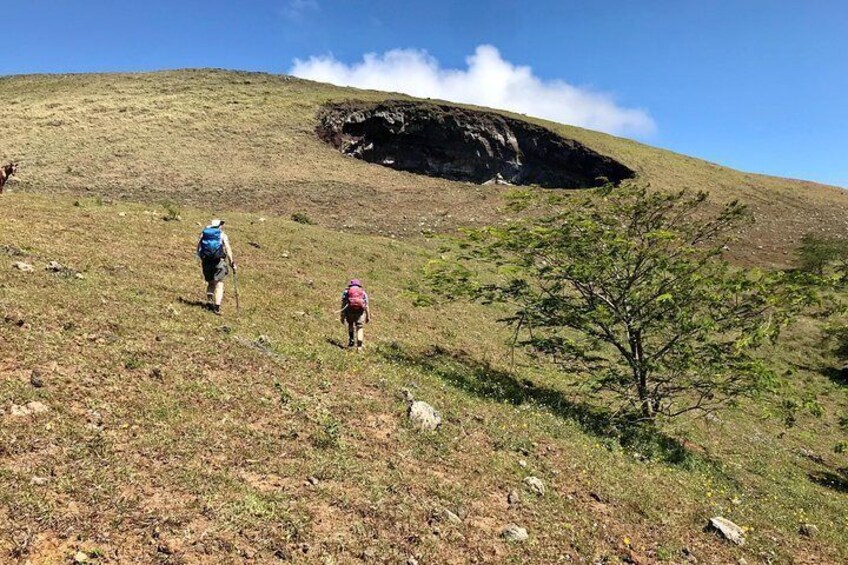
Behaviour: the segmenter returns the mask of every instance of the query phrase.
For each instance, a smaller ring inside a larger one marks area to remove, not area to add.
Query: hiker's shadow
[[[476,360],[463,351],[451,351],[439,346],[434,346],[418,351],[412,351],[397,344],[393,344],[381,351],[383,356],[395,362],[422,370],[439,378],[451,385],[486,400],[514,405],[531,404],[544,408],[559,417],[573,421],[586,433],[604,439],[615,438],[624,446],[639,446],[639,452],[650,451],[653,458],[667,463],[680,465],[689,463],[698,458],[702,463],[714,463],[704,454],[690,452],[679,440],[664,433],[656,427],[617,417],[610,411],[570,400],[562,391],[537,385],[528,379],[521,379],[510,373],[493,367],[488,363]]]
[[[332,338],[328,338],[326,341],[328,344],[333,346],[339,349],[343,350],[347,349],[343,342],[337,339]]]
[[[196,307],[205,310],[209,310],[210,306],[208,302],[200,300],[188,299],[180,296],[177,300],[180,304],[187,306]]]

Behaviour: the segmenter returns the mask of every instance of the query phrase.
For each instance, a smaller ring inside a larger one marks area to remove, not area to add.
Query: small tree
[[[829,274],[828,271],[832,271],[838,275],[848,272],[848,240],[831,237],[819,236],[812,234],[807,234],[802,237],[800,246],[796,251],[796,262],[800,270],[822,276]]]
[[[482,301],[511,304],[513,312],[505,321],[515,327],[516,344],[553,359],[565,371],[579,370],[594,391],[609,396],[610,390],[622,409],[648,421],[661,415],[671,417],[695,410],[707,411],[741,394],[752,393],[768,385],[772,373],[752,354],[759,346],[776,337],[780,327],[808,298],[800,287],[789,285],[784,274],[733,269],[720,257],[728,232],[746,217],[745,208],[736,201],[726,205],[717,213],[709,215],[706,194],[653,192],[643,187],[628,187],[573,200],[546,217],[466,232],[459,261],[439,261],[428,266],[428,279],[447,295],[466,295]],[[485,282],[469,266],[482,266],[484,277],[489,265],[497,265],[497,273]]]

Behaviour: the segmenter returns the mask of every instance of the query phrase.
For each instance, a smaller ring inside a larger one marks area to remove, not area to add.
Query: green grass
[[[161,206],[12,193],[2,199],[3,244],[25,250],[24,258],[0,254],[0,409],[0,504],[14,510],[0,516],[0,554],[43,563],[67,562],[76,550],[100,553],[97,562],[272,562],[283,555],[297,562],[402,562],[415,555],[421,563],[469,562],[552,563],[570,556],[575,562],[682,561],[684,547],[702,562],[843,562],[848,559],[848,493],[811,479],[840,475],[848,460],[831,449],[845,435],[838,422],[848,406],[845,386],[824,373],[837,362],[821,345],[819,321],[805,319],[770,356],[780,371],[791,371],[793,392],[813,395],[824,410],[819,418],[802,411],[791,429],[770,413],[771,399],[744,403],[721,415],[722,422],[678,421],[653,434],[622,431],[612,438],[601,407],[587,407],[563,385],[562,376],[519,355],[513,366],[496,312],[466,304],[413,306],[417,269],[436,253],[435,244],[337,232],[288,220],[291,214],[229,212],[226,221],[240,267],[241,313],[236,317],[229,285],[222,319],[195,305],[205,297],[199,266],[192,256],[200,226],[221,211],[181,206],[181,221],[165,221]],[[375,304],[366,355],[354,355],[337,347],[346,337],[336,315],[341,287],[352,276],[363,278]],[[403,388],[441,410],[445,425],[435,434],[416,433],[406,422]],[[747,546],[738,549],[702,530],[709,517],[720,513],[749,529]],[[531,541],[513,546],[498,539],[500,529],[512,521],[529,529]],[[21,419],[9,415],[10,406],[32,400],[48,404],[49,413]],[[521,484],[528,474],[543,478],[549,490],[543,498],[531,495]],[[52,259],[84,274],[82,279],[46,272],[43,266]],[[432,519],[444,507],[465,517],[460,526]],[[811,540],[797,533],[801,522],[816,523],[822,534]],[[512,488],[521,491],[522,503],[510,509],[505,499]],[[32,369],[43,370],[44,388],[29,385]],[[35,265],[29,274],[10,267],[20,259]],[[821,463],[801,454],[802,448],[823,458]]]
[[[288,216],[299,213],[321,225],[341,230],[407,238],[500,220],[503,187],[470,185],[400,172],[345,157],[318,140],[313,130],[321,103],[349,99],[381,100],[398,95],[337,87],[282,76],[210,70],[187,70],[142,74],[31,75],[0,78],[0,120],[5,126],[0,158],[22,160],[18,181],[8,186],[12,190],[105,199],[130,199],[158,205],[193,206],[219,214],[233,210]],[[657,188],[709,190],[718,202],[740,197],[760,220],[729,251],[737,260],[752,264],[784,264],[804,233],[843,235],[847,234],[848,192],[812,183],[754,175],[600,133],[539,120],[532,120],[620,161],[637,172],[639,179]]]

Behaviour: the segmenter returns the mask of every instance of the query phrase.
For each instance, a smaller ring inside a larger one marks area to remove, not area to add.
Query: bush
[[[801,271],[823,276],[831,272],[842,274],[848,273],[848,240],[807,234],[802,237],[801,244],[796,251],[796,264]]]
[[[314,225],[315,223],[309,216],[304,213],[300,212],[296,212],[291,215],[291,220],[297,223],[307,225]]]

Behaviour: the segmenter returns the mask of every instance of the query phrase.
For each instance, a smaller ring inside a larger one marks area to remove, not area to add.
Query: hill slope
[[[136,74],[19,76],[0,79],[0,119],[5,126],[0,157],[24,160],[17,189],[53,193],[94,194],[153,202],[172,201],[204,207],[279,213],[303,212],[329,227],[403,236],[496,220],[503,187],[471,185],[395,171],[344,157],[316,137],[317,113],[324,102],[350,99],[379,101],[399,96],[337,87],[285,77],[253,73],[200,70]],[[709,190],[718,201],[739,198],[750,205],[758,220],[736,252],[737,257],[764,264],[785,262],[785,255],[807,231],[848,234],[848,191],[805,182],[749,174],[600,133],[538,120],[531,120],[622,163],[657,188],[692,188]]]
[[[832,447],[843,438],[848,396],[835,358],[823,345],[821,320],[803,319],[767,357],[787,380],[784,391],[822,408],[820,417],[800,409],[792,427],[783,426],[771,397],[742,404],[709,421],[677,421],[652,434],[609,429],[609,415],[562,385],[567,376],[508,351],[499,311],[463,304],[416,307],[410,292],[421,266],[438,252],[420,232],[497,220],[504,187],[453,182],[391,170],[343,156],[315,136],[316,113],[327,100],[397,98],[273,76],[213,71],[0,78],[0,115],[6,125],[0,155],[24,159],[19,178],[0,202],[0,562],[66,563],[80,550],[94,563],[406,563],[701,562],[839,563],[848,561],[848,459]],[[847,196],[835,188],[740,173],[614,137],[554,124],[543,124],[629,167],[653,186],[707,188],[720,200],[739,196],[750,203],[761,220],[736,251],[740,258],[762,264],[783,262],[795,238],[813,229],[845,234]],[[204,288],[193,253],[199,227],[218,214],[225,216],[240,266],[241,314],[235,315],[230,285],[222,319],[201,308]],[[337,318],[339,291],[349,276],[364,278],[376,306],[365,355],[341,350],[344,331]],[[431,403],[445,419],[436,433],[417,433],[406,420],[406,394]],[[722,515],[747,528],[747,545],[739,548],[703,530],[709,517]],[[529,541],[507,544],[499,534],[510,522],[529,529]],[[166,221],[165,201],[180,203],[182,221]],[[287,220],[293,212],[306,213],[322,225],[310,226]],[[539,477],[547,492],[535,495],[524,480]],[[820,532],[811,538],[798,532],[801,524],[814,523]]]
[[[235,316],[230,298],[222,320],[198,307],[204,289],[192,252],[197,229],[212,211],[186,210],[183,221],[163,221],[161,209],[13,193],[2,199],[3,254],[0,258],[0,408],[0,551],[14,559],[36,563],[66,562],[80,549],[99,563],[271,563],[283,558],[310,563],[403,562],[413,556],[420,563],[517,563],[654,561],[728,563],[744,555],[750,562],[838,563],[847,560],[844,458],[829,451],[840,438],[838,416],[848,408],[844,386],[823,374],[836,361],[818,352],[819,334],[813,322],[805,322],[773,360],[826,409],[821,419],[802,413],[793,429],[762,418],[768,404],[744,405],[711,422],[682,422],[658,436],[612,439],[597,432],[607,417],[563,391],[556,373],[518,357],[513,367],[503,344],[509,337],[495,322],[499,313],[473,306],[414,308],[405,289],[432,252],[418,245],[371,236],[339,237],[332,231],[249,213],[229,213],[230,231],[241,266],[242,315]],[[368,353],[358,356],[337,347],[344,336],[335,314],[340,286],[352,272],[366,279],[376,307]],[[434,434],[416,433],[405,420],[404,388],[444,413],[444,426]],[[702,530],[709,517],[720,513],[749,529],[747,546],[739,549]],[[530,542],[511,545],[499,539],[499,530],[511,522],[529,529]],[[531,475],[543,479],[547,493],[535,496],[522,481]],[[818,525],[821,535],[810,539],[797,533],[804,521]],[[42,402],[48,411],[19,416],[17,407]],[[60,260],[69,271],[46,271],[51,260]],[[12,267],[18,260],[33,264],[34,273]],[[508,492],[515,490],[522,501],[509,505]]]

